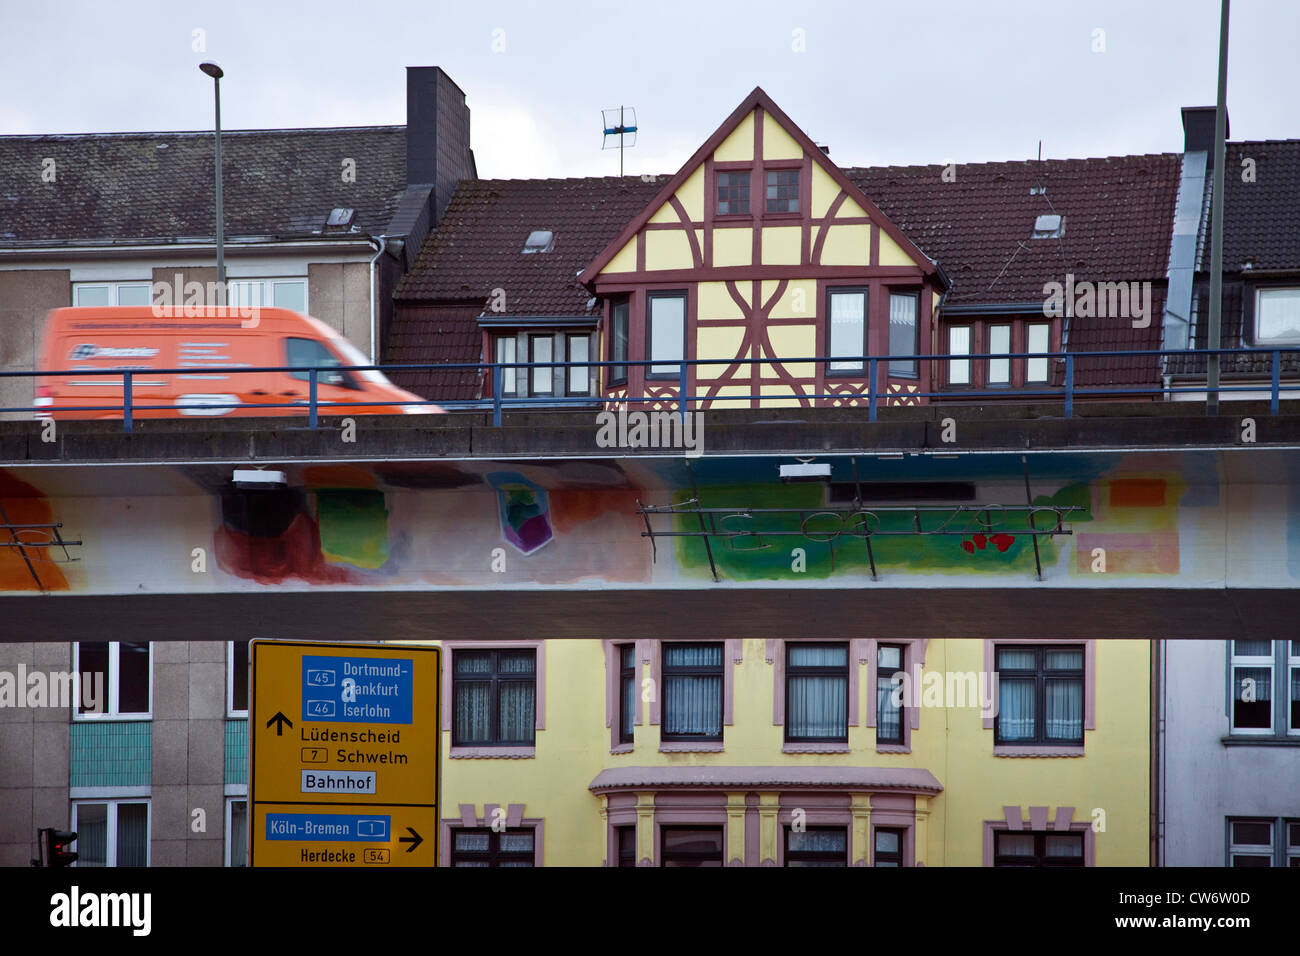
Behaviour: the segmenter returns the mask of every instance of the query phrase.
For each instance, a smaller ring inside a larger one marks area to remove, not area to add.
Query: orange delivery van
[[[308,414],[310,374],[306,371],[238,372],[236,368],[317,367],[318,414],[347,415],[443,413],[439,406],[413,404],[424,400],[394,385],[379,371],[340,368],[372,364],[348,340],[320,320],[284,309],[267,307],[250,314],[235,307],[69,307],[49,312],[38,370],[59,373],[36,377],[36,417],[44,419],[123,419],[123,375],[86,375],[86,371],[132,371],[132,418],[171,418],[193,416],[288,416]],[[80,406],[115,406],[104,410],[73,410]],[[275,403],[282,407],[250,407]],[[350,401],[360,404],[329,407]]]

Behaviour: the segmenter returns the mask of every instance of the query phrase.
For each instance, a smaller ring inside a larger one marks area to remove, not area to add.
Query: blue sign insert
[[[266,819],[266,839],[327,842],[344,842],[365,841],[388,842],[391,830],[391,817],[387,815],[315,813],[268,813]]]
[[[334,722],[411,724],[413,717],[413,660],[396,658],[304,656],[302,660],[302,720],[306,722]]]

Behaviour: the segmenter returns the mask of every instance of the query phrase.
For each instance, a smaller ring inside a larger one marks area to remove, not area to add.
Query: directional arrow
[[[270,728],[273,724],[276,725],[277,737],[282,736],[283,727],[286,723],[290,728],[294,727],[292,721],[283,714],[283,712],[278,711],[266,724],[266,728]]]
[[[412,852],[423,842],[423,838],[412,827],[408,826],[406,828],[411,835],[410,837],[400,837],[399,842],[407,843],[411,844],[405,852]]]

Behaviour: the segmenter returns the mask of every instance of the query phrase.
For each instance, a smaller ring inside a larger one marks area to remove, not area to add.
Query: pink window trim
[[[472,804],[459,804],[460,818],[443,818],[440,823],[439,865],[445,867],[451,866],[452,830],[457,829],[490,828],[493,820],[493,812],[500,804],[485,804],[483,817],[475,816],[476,807]],[[507,804],[507,827],[531,827],[534,831],[534,867],[544,866],[544,818],[523,818],[525,804]]]
[[[1035,831],[1040,832],[1082,832],[1084,836],[1084,867],[1095,867],[1095,833],[1089,821],[1073,821],[1075,807],[1063,806],[1056,807],[1053,815],[1049,806],[1029,806],[1029,820],[1024,819],[1021,806],[1003,806],[1003,819],[983,821],[983,866],[991,868],[994,864],[994,833],[1001,832]]]
[[[719,753],[724,752],[724,742],[662,741],[659,746],[659,751],[665,753]]]
[[[848,743],[837,743],[783,742],[782,753],[799,754],[821,754],[844,753],[851,752]]]
[[[877,725],[877,713],[875,691],[877,685],[878,649],[880,644],[904,646],[902,669],[911,675],[915,669],[924,669],[929,642],[929,638],[896,640],[884,639],[867,639],[865,652],[868,674],[867,682],[868,694],[868,703],[865,726],[875,729]],[[877,744],[877,752],[884,753],[910,752],[910,733],[905,735],[902,751],[897,744]],[[919,730],[920,707],[906,708],[908,716],[908,726],[912,731]],[[917,693],[920,688],[914,688],[913,693]]]
[[[993,756],[998,757],[1021,758],[1046,757],[1081,757],[1086,756],[1085,746],[1031,746],[1027,747],[1005,744],[994,744]]]
[[[1084,667],[1085,694],[1084,705],[1084,731],[1096,730],[1096,639],[1083,640],[1085,654]],[[996,672],[995,645],[1077,645],[1081,643],[1078,639],[984,639],[984,672],[990,674]],[[1052,756],[1072,755],[1076,751],[1082,751],[1081,747],[1031,747],[1016,748],[1027,756],[1034,755],[1030,751],[1042,751],[1043,755]],[[992,731],[994,727],[994,717],[982,717],[984,729]],[[1057,750],[1064,753],[1048,753]]]
[[[773,726],[784,726],[786,646],[788,639],[766,639],[765,661],[773,666]],[[848,692],[848,727],[859,726],[859,665],[865,661],[866,647],[870,642],[865,639],[850,639],[849,643]],[[796,643],[842,643],[846,642],[810,638],[797,640],[789,639]],[[840,752],[823,750],[819,752]]]
[[[650,725],[660,725],[662,701],[662,644],[667,643],[718,643],[714,641],[698,639],[688,639],[669,641],[657,639],[644,639],[636,642],[641,663],[649,666],[654,693],[650,709]],[[738,638],[724,639],[723,671],[724,675],[724,706],[723,720],[724,726],[734,726],[734,668],[743,662],[743,641]]]
[[[519,759],[536,758],[536,748],[529,746],[452,746],[450,750],[449,759]]]
[[[447,650],[443,666],[441,693],[442,700],[441,713],[442,731],[450,733],[452,729],[453,710],[452,679],[454,654],[456,650],[493,649],[535,649],[536,656],[535,730],[545,730],[545,639],[511,641],[443,641],[441,646]],[[456,756],[458,752],[477,749],[502,751],[520,748],[491,748],[453,747],[451,755]]]
[[[623,742],[619,740],[619,678],[621,667],[618,648],[632,643],[634,647],[634,693],[639,695],[641,668],[641,656],[639,652],[639,642],[604,639],[603,643],[605,655],[606,673],[606,725],[610,730],[610,754],[630,752],[635,744],[631,742]],[[638,698],[634,721],[634,727],[643,725],[643,708]]]

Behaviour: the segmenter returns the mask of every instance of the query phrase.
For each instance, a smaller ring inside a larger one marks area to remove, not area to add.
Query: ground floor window
[[[149,866],[149,801],[136,799],[78,801],[73,804],[72,829],[79,835],[72,848],[79,855],[75,866],[90,867],[100,866],[141,867]]]
[[[533,867],[535,863],[535,831],[531,828],[510,828],[499,831],[490,828],[458,828],[451,831],[452,842],[451,855],[452,866],[465,867]]]
[[[880,867],[903,867],[903,842],[905,831],[899,828],[876,828],[874,832],[873,861],[873,866]]]
[[[660,861],[663,867],[723,867],[723,827],[662,827],[661,832]]]
[[[231,867],[247,867],[248,825],[248,803],[245,797],[227,799],[226,828],[226,856],[225,865]]]
[[[1084,866],[1084,837],[1083,833],[1039,832],[1024,831],[1020,832],[1000,832],[994,834],[994,865],[999,867]]]
[[[844,867],[848,865],[848,831],[846,827],[809,827],[800,831],[788,826],[785,831],[785,866],[790,867]]]

